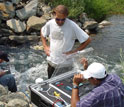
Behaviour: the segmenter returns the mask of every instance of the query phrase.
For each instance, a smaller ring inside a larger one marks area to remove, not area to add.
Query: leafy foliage
[[[86,12],[87,14],[90,18],[94,18],[95,20],[99,22],[103,20],[108,16],[106,15],[113,14],[124,14],[124,0],[44,0],[45,2],[46,3],[53,7],[58,6],[56,5],[62,4],[68,7],[69,11],[69,17],[72,18],[77,18],[81,13]]]
[[[69,10],[69,17],[72,18],[77,18],[84,10],[84,0],[50,0],[53,1],[49,3],[50,6],[55,7],[58,5],[62,4],[63,5],[67,6]]]

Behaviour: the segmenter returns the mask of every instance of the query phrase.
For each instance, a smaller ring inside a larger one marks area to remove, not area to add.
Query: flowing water
[[[112,23],[111,25],[107,26],[101,30],[99,32],[96,36],[92,36],[92,41],[90,45],[87,47],[93,47],[94,49],[94,51],[90,54],[86,55],[87,58],[90,63],[94,61],[100,62],[104,64],[105,64],[106,67],[108,72],[114,72],[120,74],[121,67],[120,62],[120,49],[121,47],[124,51],[124,16],[119,16],[115,15],[117,16],[112,16],[107,19],[109,21]],[[30,46],[13,47],[5,46],[0,46],[0,50],[2,50],[10,54],[10,61],[8,64],[4,63],[2,64],[4,68],[5,65],[9,66],[12,73],[15,77],[17,82],[18,88],[18,89],[22,91],[26,89],[30,83],[31,84],[35,83],[35,79],[40,77],[44,79],[47,79],[47,67],[46,56],[43,51],[39,51],[31,49]]]

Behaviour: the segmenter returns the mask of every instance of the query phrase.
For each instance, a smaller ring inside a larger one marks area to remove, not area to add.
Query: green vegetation
[[[70,15],[69,13],[69,18],[77,18],[84,10],[84,0],[48,0],[53,2],[49,2],[49,5],[53,6],[51,7],[56,7],[57,5],[62,4],[68,7],[69,11]]]
[[[77,18],[82,12],[86,12],[87,14],[90,18],[94,18],[95,20],[99,22],[106,18],[108,15],[113,14],[124,14],[124,0],[44,0],[45,2],[46,3],[53,7],[54,7],[59,4],[61,4],[65,5],[69,8],[70,14],[69,13],[69,18]]]
[[[123,82],[124,82],[124,53],[122,49],[120,49],[120,60],[122,69],[121,72],[121,76],[120,76]]]

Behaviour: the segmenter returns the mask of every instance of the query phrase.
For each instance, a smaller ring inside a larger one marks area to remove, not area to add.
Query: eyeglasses
[[[63,19],[56,18],[56,21],[65,21],[65,18]]]

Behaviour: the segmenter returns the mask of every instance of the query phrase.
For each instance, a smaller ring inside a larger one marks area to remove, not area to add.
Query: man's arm
[[[71,103],[71,107],[76,107],[77,102],[80,100],[79,93],[79,89],[78,88],[76,89],[72,89]],[[83,79],[83,75],[79,74],[75,74],[77,75],[74,75],[73,82],[74,85],[78,86],[79,84],[80,83],[85,81],[85,79]],[[86,70],[88,66],[88,62],[86,58],[82,58],[81,60],[81,64],[84,66],[84,70]],[[82,89],[82,91],[83,91],[83,90]]]
[[[43,37],[42,31],[40,36],[41,36],[42,43],[44,48],[44,50],[47,56],[50,56],[50,48],[47,44],[47,41],[45,37]]]
[[[76,107],[77,102],[80,100],[79,93],[79,89],[77,88],[73,88],[72,90],[71,103],[71,107]],[[74,85],[78,86],[79,84],[79,83],[83,82],[83,76],[80,74],[75,74],[73,80],[73,85]]]
[[[85,42],[79,45],[80,46],[75,49],[71,51],[64,53],[68,55],[82,50],[91,42],[90,36]]]
[[[76,107],[77,102],[80,100],[79,95],[79,89],[72,89],[71,104],[71,107]]]

